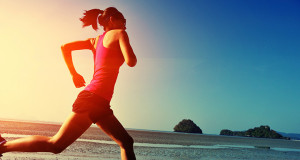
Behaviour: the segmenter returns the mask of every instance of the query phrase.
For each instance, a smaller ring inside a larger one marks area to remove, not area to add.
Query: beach
[[[135,142],[134,147],[137,159],[146,160],[205,160],[233,160],[237,159],[254,160],[300,160],[300,141],[290,140],[241,137],[232,137],[228,136],[191,134],[168,132],[128,129],[129,134],[134,138]],[[99,129],[95,127],[92,127],[75,142],[60,154],[44,153],[28,153],[20,152],[4,153],[2,159],[5,160],[15,159],[26,160],[32,159],[47,160],[71,160],[75,159],[92,160],[96,159],[105,160],[116,160],[120,159],[120,150],[117,144],[113,141]],[[2,136],[8,140],[34,135],[38,135],[53,136],[59,129],[61,125],[41,122],[30,122],[12,121],[0,120],[0,132]]]

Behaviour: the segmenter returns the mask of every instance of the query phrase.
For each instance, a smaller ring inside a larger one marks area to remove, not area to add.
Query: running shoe
[[[1,135],[0,135],[0,145],[1,145],[7,141],[3,137],[1,137]],[[0,154],[0,157],[2,157],[2,154]],[[1,158],[0,159],[1,159]]]

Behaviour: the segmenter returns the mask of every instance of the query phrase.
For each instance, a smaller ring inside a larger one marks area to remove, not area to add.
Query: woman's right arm
[[[124,58],[126,63],[127,63],[128,66],[133,67],[136,65],[137,61],[137,59],[131,46],[129,40],[129,38],[126,31],[125,30],[121,30],[119,34],[119,44]]]
[[[65,44],[61,46],[62,53],[67,66],[69,70],[73,80],[75,86],[78,88],[85,86],[85,82],[82,76],[76,72],[75,68],[73,64],[72,55],[71,56],[72,51],[76,50],[89,49],[93,51],[93,46],[91,42],[91,39],[88,39],[84,41],[76,41]]]

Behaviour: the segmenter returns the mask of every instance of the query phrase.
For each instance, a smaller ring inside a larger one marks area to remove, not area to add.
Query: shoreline
[[[245,137],[222,136],[218,135],[202,134],[192,134],[177,132],[165,132],[129,129],[128,131],[135,141],[134,148],[136,153],[137,159],[150,160],[190,160],[194,159],[209,160],[230,160],[239,159],[252,160],[256,159],[267,160],[280,160],[284,159],[291,160],[296,160],[300,155],[300,141],[277,139],[272,139]],[[91,127],[61,154],[57,155],[50,153],[21,153],[19,152],[5,153],[3,159],[19,159],[23,160],[34,159],[42,159],[49,160],[60,159],[64,160],[75,159],[89,160],[94,159],[120,159],[120,150],[118,145],[99,129],[95,127]],[[51,124],[0,120],[0,131],[7,140],[12,140],[21,137],[35,135],[53,136],[60,129],[60,124]]]
[[[140,143],[161,144],[178,145],[189,146],[198,145],[202,146],[227,145],[257,146],[267,146],[271,148],[283,148],[300,149],[300,141],[298,140],[273,139],[267,138],[243,137],[235,136],[218,135],[208,134],[194,134],[178,132],[162,131],[153,130],[135,129],[130,128],[126,130],[134,137],[135,142]],[[52,136],[58,131],[61,125],[59,124],[36,122],[19,121],[11,120],[0,120],[1,133],[6,133],[22,135],[30,135],[35,134],[39,135]],[[104,140],[109,141],[110,139],[107,135],[102,132],[98,127],[90,127],[80,138],[86,139],[97,140]],[[156,138],[148,138],[154,136]]]
[[[300,152],[300,147],[299,149],[287,148],[280,148],[276,147],[272,148],[268,146],[254,146],[236,145],[206,145],[183,145],[165,144],[161,144],[143,143],[135,143],[134,146],[137,147],[146,147],[165,148],[189,148],[208,149],[213,149],[232,148],[247,148],[256,149],[254,148],[263,149],[267,149],[281,151],[291,151]],[[82,139],[80,138],[75,141],[80,142],[86,142],[95,143],[108,144],[115,145],[117,144],[113,141],[96,140]],[[7,138],[21,138],[31,136],[33,135],[10,134],[5,134],[7,133],[3,134],[2,133],[2,137]]]
[[[266,139],[274,139],[272,138],[260,138],[256,137],[238,136],[223,135],[215,134],[211,134],[205,133],[201,134],[195,133],[175,132],[174,131],[158,130],[146,129],[128,128],[124,128],[128,131],[138,131],[145,132],[162,133],[178,134],[191,135],[197,135],[214,136],[221,136],[228,137],[249,138]],[[56,125],[61,126],[63,122],[58,122],[42,121],[24,120],[14,119],[0,118],[0,123],[1,121],[5,122],[28,123],[39,124],[48,125],[46,124],[52,125]],[[288,140],[290,141],[300,141],[300,140],[296,139],[290,139]],[[92,124],[91,127],[92,128],[98,128],[98,127]],[[287,140],[289,139],[284,139],[282,140]],[[275,138],[274,140],[276,140]]]

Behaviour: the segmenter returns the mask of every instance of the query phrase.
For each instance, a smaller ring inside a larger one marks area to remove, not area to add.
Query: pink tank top
[[[84,90],[86,90],[94,93],[110,101],[112,97],[115,85],[119,71],[120,66],[124,63],[124,58],[120,48],[113,48],[108,49],[103,46],[103,39],[105,35],[108,32],[104,32],[99,38],[94,56],[94,73],[93,78],[90,84],[86,86]]]

